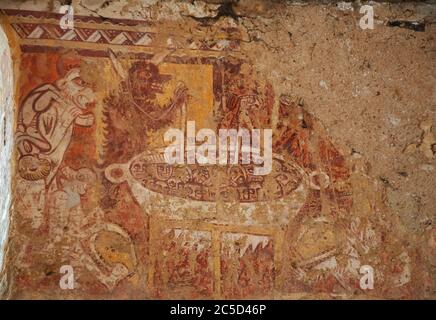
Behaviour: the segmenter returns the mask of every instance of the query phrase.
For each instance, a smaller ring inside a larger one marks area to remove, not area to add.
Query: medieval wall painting
[[[305,110],[303,98],[279,92],[259,75],[239,51],[237,30],[220,30],[225,37],[207,44],[195,39],[178,39],[175,34],[168,43],[168,35],[145,23],[78,17],[75,30],[60,30],[55,17],[45,14],[10,12],[10,32],[20,52],[16,136],[16,171],[14,189],[14,227],[17,232],[12,244],[17,255],[8,257],[13,263],[13,289],[17,297],[186,298],[288,298],[321,295],[328,297],[346,297],[353,294],[407,297],[412,265],[410,257],[392,231],[396,223],[381,204],[380,193],[366,173],[363,161],[358,158],[345,158],[329,138],[322,126]],[[170,127],[185,130],[187,121],[195,121],[197,128],[273,129],[273,165],[271,173],[264,176],[254,175],[252,166],[243,164],[224,166],[190,164],[171,166],[163,160],[164,134]],[[361,265],[371,265],[376,271],[377,288],[367,293],[359,287]],[[75,275],[75,290],[59,289],[59,267],[71,264]]]

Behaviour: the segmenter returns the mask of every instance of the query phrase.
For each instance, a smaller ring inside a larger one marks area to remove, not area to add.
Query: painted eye
[[[84,82],[81,78],[76,78],[72,80],[74,81],[73,82],[77,84],[77,85],[84,86],[85,83]]]
[[[142,79],[147,79],[151,78],[151,73],[147,71],[141,71],[138,73],[138,77]]]

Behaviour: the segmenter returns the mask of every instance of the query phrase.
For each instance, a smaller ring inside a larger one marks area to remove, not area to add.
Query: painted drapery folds
[[[13,192],[13,231],[8,257],[11,297],[122,298],[290,298],[313,297],[413,297],[413,289],[426,282],[413,272],[420,256],[406,249],[399,221],[383,206],[381,186],[368,176],[365,161],[357,155],[344,155],[313,116],[305,110],[304,97],[294,96],[292,91],[280,92],[258,72],[240,50],[240,34],[237,28],[217,28],[217,38],[205,40],[179,35],[169,21],[167,29],[146,22],[76,17],[74,29],[64,30],[59,27],[57,15],[33,12],[4,11],[18,74],[16,103],[15,158],[16,169]],[[254,175],[250,165],[168,165],[161,159],[165,133],[170,127],[185,130],[187,121],[195,121],[197,128],[224,129],[273,129],[273,168],[268,175]],[[60,267],[71,266],[74,273],[74,289],[60,288]],[[361,284],[365,264],[374,270],[374,288],[365,290]]]

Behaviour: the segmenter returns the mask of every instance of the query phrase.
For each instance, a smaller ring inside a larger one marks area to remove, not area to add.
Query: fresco
[[[339,146],[334,145],[321,124],[305,110],[304,97],[294,96],[292,92],[280,93],[254,70],[253,65],[239,51],[238,30],[220,30],[227,38],[207,43],[173,37],[173,42],[148,25],[130,21],[108,21],[79,17],[74,30],[61,30],[51,15],[9,11],[11,33],[16,39],[20,55],[15,139],[16,143],[13,216],[15,234],[11,251],[13,292],[16,297],[123,298],[141,299],[146,298],[277,298],[371,296],[410,297],[409,286],[413,265],[411,255],[399,240],[396,221],[382,205],[381,193],[366,172],[364,160],[358,157],[344,157]],[[163,162],[164,132],[169,128],[185,129],[186,121],[196,121],[197,126],[218,130],[224,128],[273,129],[273,171],[265,176],[254,176],[250,165],[221,166],[192,164],[172,166]],[[375,271],[376,289],[367,292],[359,286],[361,265],[370,265]],[[59,289],[60,269],[64,264],[73,267],[75,278],[74,290]]]

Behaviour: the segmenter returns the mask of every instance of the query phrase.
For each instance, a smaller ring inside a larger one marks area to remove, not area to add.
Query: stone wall
[[[0,173],[1,177],[0,192],[0,266],[3,266],[3,260],[6,241],[8,233],[9,219],[9,208],[11,201],[11,174],[12,170],[11,163],[11,158],[13,142],[13,125],[14,121],[13,104],[13,85],[12,62],[9,47],[8,40],[3,30],[0,25],[0,114],[0,141],[1,145],[0,152]]]

